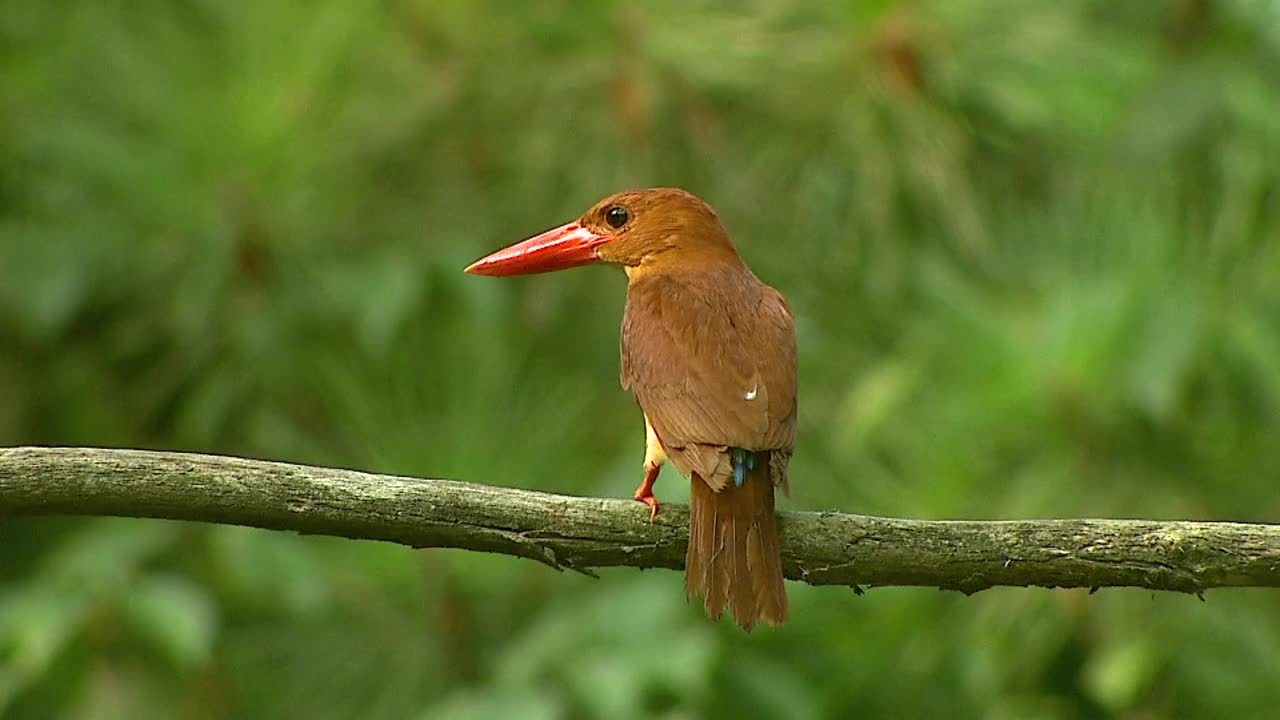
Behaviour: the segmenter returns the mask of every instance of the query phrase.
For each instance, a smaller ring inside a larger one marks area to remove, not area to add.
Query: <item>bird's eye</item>
[[[615,229],[620,228],[626,224],[630,219],[630,213],[626,208],[619,205],[614,205],[607,209],[605,215],[605,219],[608,224]]]

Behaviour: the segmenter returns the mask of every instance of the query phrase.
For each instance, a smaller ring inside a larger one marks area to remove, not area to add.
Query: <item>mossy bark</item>
[[[96,515],[175,519],[393,542],[419,548],[456,548],[526,557],[557,568],[588,572],[598,567],[682,568],[687,538],[688,508],[667,503],[654,523],[646,507],[631,500],[575,497],[446,480],[410,478],[231,457],[118,449],[21,447],[0,449],[0,515]],[[927,521],[881,518],[833,512],[780,512],[781,550],[787,577],[815,585],[874,586],[931,586],[971,593],[994,586],[1099,587],[1123,586],[1196,593],[1215,587],[1280,587],[1280,526],[1221,522],[1077,519],[996,521]]]

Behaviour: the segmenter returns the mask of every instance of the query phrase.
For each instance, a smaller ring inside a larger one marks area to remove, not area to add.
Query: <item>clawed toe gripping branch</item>
[[[576,497],[446,480],[411,478],[221,456],[114,449],[17,447],[0,449],[0,515],[93,515],[157,518],[228,524],[398,543],[418,548],[451,548],[507,554],[589,574],[597,567],[683,568],[689,520],[686,506],[666,504],[652,523],[649,509],[632,500]],[[1220,587],[1280,587],[1280,526],[1222,522],[1073,519],[998,521],[923,521],[872,517],[834,512],[780,512],[781,549],[786,577],[814,585],[875,586],[929,586],[971,593],[995,586],[1099,588],[1122,586],[1193,593]]]

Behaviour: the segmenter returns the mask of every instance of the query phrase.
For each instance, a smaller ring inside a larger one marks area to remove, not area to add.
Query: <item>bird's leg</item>
[[[651,522],[655,519],[659,508],[659,503],[653,492],[653,486],[667,457],[655,431],[654,431],[646,415],[645,419],[646,439],[646,447],[644,463],[645,477],[633,496],[635,500],[645,503],[651,510]]]
[[[645,503],[651,509],[651,522],[655,519],[659,509],[659,502],[653,492],[653,486],[661,470],[661,464],[656,464],[650,465],[646,464],[646,470],[645,477],[643,481],[636,490],[633,497],[637,501]]]

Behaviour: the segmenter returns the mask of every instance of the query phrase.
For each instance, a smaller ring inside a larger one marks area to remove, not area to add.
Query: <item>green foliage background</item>
[[[591,2],[74,0],[0,5],[0,444],[110,445],[214,452],[621,497],[640,479],[641,418],[615,375],[622,277],[602,268],[504,282],[460,273],[478,255],[569,219],[605,193],[633,186],[682,185],[716,204],[749,263],[793,301],[802,352],[801,428],[789,506],[939,519],[1084,515],[1280,521],[1280,5],[1262,0],[802,2]],[[1280,594],[1214,591],[1206,599],[1131,591],[992,590],[970,598],[923,589],[876,589],[865,595],[792,585],[794,623],[748,636],[685,605],[677,573],[610,571],[598,582],[508,558],[157,521],[0,519],[0,716],[16,718],[536,718],[847,717],[1112,718],[1272,717],[1280,697]],[[668,470],[659,494],[680,501],[688,489]]]

